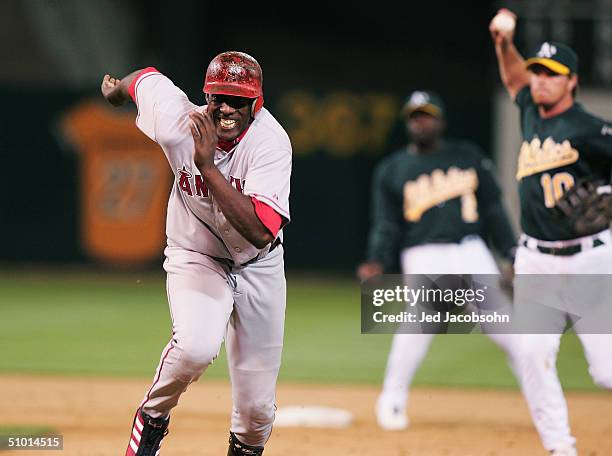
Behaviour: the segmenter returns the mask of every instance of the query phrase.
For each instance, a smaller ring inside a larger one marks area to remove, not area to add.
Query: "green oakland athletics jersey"
[[[567,219],[556,216],[552,209],[562,194],[579,180],[584,178],[609,180],[612,166],[612,125],[585,111],[581,105],[576,103],[568,110],[552,118],[542,119],[530,93],[528,85],[518,93],[515,101],[521,111],[521,126],[523,141],[519,154],[516,178],[519,182],[519,193],[521,205],[521,225],[524,232],[533,237],[544,240],[565,240],[579,237]]]
[[[436,151],[425,154],[414,153],[403,147],[385,159],[377,166],[373,178],[371,212],[372,224],[368,246],[368,259],[388,266],[393,264],[402,248],[432,243],[455,243],[470,235],[477,235],[491,242],[504,255],[511,251],[515,243],[515,238],[500,200],[500,190],[492,173],[492,165],[474,144],[463,141],[444,141]]]

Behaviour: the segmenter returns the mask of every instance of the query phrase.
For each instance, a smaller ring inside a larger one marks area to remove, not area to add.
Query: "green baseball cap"
[[[534,65],[541,65],[558,74],[564,75],[577,74],[578,70],[578,57],[575,51],[570,47],[562,43],[556,42],[543,42],[538,48],[534,55],[525,62],[528,69]]]
[[[439,95],[431,91],[418,90],[411,93],[406,99],[401,112],[403,116],[407,117],[411,115],[415,112],[423,112],[438,118],[444,118],[444,104]]]

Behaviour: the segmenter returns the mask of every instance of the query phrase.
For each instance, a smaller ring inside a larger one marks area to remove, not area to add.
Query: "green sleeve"
[[[386,270],[393,266],[397,261],[401,229],[401,205],[390,191],[386,177],[388,167],[383,163],[377,167],[374,173],[372,189],[370,215],[371,219],[371,227],[368,239],[367,260],[380,262]]]
[[[515,103],[521,110],[524,109],[533,103],[530,90],[530,86],[527,85],[521,89],[517,94],[514,100]]]
[[[595,127],[595,131],[590,135],[587,140],[589,148],[595,155],[598,155],[612,159],[612,123],[606,122],[600,119],[597,119],[598,121]]]
[[[487,241],[500,255],[509,260],[513,260],[517,239],[501,199],[501,190],[493,174],[493,165],[489,159],[483,158],[478,171],[480,184],[477,191],[478,205],[484,227],[483,231]]]

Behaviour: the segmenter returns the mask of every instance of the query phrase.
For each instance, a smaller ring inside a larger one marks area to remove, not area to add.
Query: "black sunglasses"
[[[208,94],[207,99],[208,103],[213,104],[217,104],[219,105],[224,103],[231,107],[235,109],[240,109],[246,106],[250,106],[253,100],[249,98],[219,94]]]

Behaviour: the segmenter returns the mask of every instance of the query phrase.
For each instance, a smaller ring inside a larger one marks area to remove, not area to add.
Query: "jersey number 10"
[[[570,174],[566,172],[562,172],[552,175],[546,173],[542,175],[540,181],[544,195],[544,203],[547,208],[551,208],[555,206],[556,201],[562,196],[564,192],[571,188],[574,184],[574,177]]]

